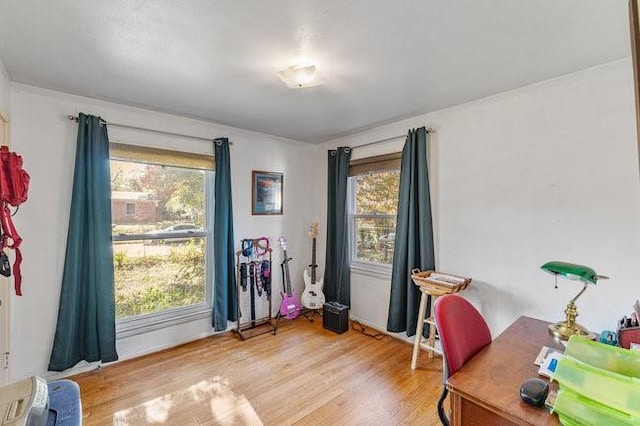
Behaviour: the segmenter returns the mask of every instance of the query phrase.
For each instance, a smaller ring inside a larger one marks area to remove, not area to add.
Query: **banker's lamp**
[[[568,340],[571,335],[581,335],[593,339],[595,335],[589,332],[586,328],[575,321],[578,315],[575,302],[584,292],[589,284],[595,285],[599,279],[609,279],[605,276],[597,275],[593,269],[586,266],[563,262],[553,261],[541,265],[541,269],[554,275],[556,280],[555,287],[557,289],[557,278],[558,276],[572,280],[580,281],[584,284],[582,290],[574,297],[569,302],[565,310],[566,320],[549,325],[549,332],[563,340]]]

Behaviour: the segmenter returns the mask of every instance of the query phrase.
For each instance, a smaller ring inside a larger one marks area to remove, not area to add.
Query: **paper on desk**
[[[558,353],[562,354],[561,350],[545,346],[544,345],[541,349],[534,362],[535,365],[540,366],[543,364],[548,355],[552,353]]]
[[[545,358],[543,362],[538,371],[538,374],[549,378],[553,379],[556,370],[558,365],[559,360],[564,356],[560,351],[555,351],[549,353]]]

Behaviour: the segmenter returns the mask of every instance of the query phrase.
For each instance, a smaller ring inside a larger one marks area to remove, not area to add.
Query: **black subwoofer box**
[[[323,326],[324,328],[335,332],[341,334],[348,330],[348,306],[335,302],[328,302],[323,304]]]

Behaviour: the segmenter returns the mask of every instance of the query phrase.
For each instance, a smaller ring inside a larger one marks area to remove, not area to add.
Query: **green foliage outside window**
[[[111,161],[112,191],[135,192],[147,194],[150,199],[156,201],[158,222],[173,221],[185,218],[200,225],[203,223],[204,189],[204,172],[196,170],[147,164],[139,164],[122,161]]]
[[[353,177],[354,193],[353,220],[352,224],[355,230],[354,260],[383,264],[392,264],[395,239],[395,231],[400,174],[399,170],[394,170],[360,175]]]
[[[111,160],[111,189],[121,197],[127,197],[127,203],[141,203],[140,216],[114,215],[112,230],[114,237],[114,258],[116,313],[118,319],[160,312],[205,302],[205,247],[206,238],[203,234],[205,227],[205,171],[185,168],[136,163],[129,161]],[[185,229],[201,232],[199,236],[191,238]],[[157,238],[155,232],[164,232],[163,238]],[[146,207],[148,216],[142,214]]]
[[[389,171],[359,175],[354,177],[356,186],[355,195],[355,214],[389,214],[396,215],[399,189],[399,179],[400,173],[398,169],[394,171]]]
[[[204,283],[204,267],[205,263],[204,246],[204,239],[199,243],[193,240],[170,247],[167,255],[127,256],[118,256],[114,259],[115,267],[116,301],[116,318],[122,318],[164,311],[168,309],[181,307],[204,302],[205,298]],[[125,253],[121,251],[116,253]]]

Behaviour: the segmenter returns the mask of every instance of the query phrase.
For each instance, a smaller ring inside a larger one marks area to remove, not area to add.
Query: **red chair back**
[[[435,303],[435,319],[443,352],[445,370],[443,378],[444,382],[474,356],[492,341],[491,335],[488,327],[482,316],[469,301],[456,294],[440,296]]]

